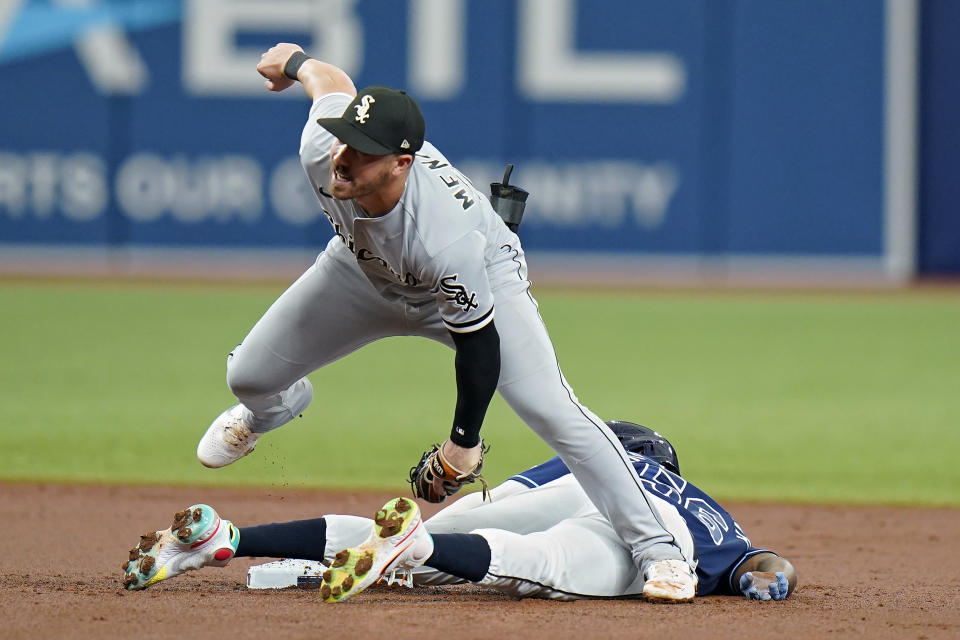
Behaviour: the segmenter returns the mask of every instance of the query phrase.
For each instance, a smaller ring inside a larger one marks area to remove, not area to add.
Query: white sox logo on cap
[[[357,112],[355,120],[363,125],[370,116],[369,112],[371,104],[377,101],[370,95],[364,95],[361,99],[361,104],[355,105],[354,107]]]
[[[360,90],[339,117],[318,118],[317,123],[329,131],[343,143],[364,154],[382,156],[397,153],[409,154],[420,150],[424,139],[425,125],[421,111],[415,100],[403,91],[380,86],[372,86]]]

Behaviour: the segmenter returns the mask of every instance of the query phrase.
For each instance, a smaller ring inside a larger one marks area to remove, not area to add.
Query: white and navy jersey
[[[769,550],[755,548],[731,515],[709,496],[686,480],[662,467],[655,461],[644,456],[627,452],[641,480],[654,499],[663,500],[674,506],[682,517],[692,537],[697,558],[698,594],[722,593],[739,594],[739,587],[733,584],[734,573],[743,561],[751,556]],[[531,488],[541,486],[570,473],[566,466],[558,456],[541,464],[509,478]]]
[[[414,305],[435,299],[445,326],[453,332],[470,332],[480,329],[494,319],[493,292],[489,273],[515,255],[508,249],[519,247],[519,239],[506,226],[485,197],[428,141],[416,155],[402,195],[395,208],[383,216],[369,217],[352,201],[337,200],[329,195],[332,134],[318,124],[316,118],[340,116],[353,97],[337,93],[323,96],[314,101],[301,137],[300,158],[312,186],[344,249],[352,253],[364,273],[380,294],[391,300],[402,299]]]

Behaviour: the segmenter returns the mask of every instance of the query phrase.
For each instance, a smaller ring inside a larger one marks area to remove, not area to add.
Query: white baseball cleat
[[[197,457],[203,465],[212,468],[218,468],[226,466],[247,455],[252,452],[260,434],[254,433],[243,419],[244,408],[240,403],[221,413],[209,427],[200,441],[197,448]]]
[[[686,562],[682,560],[670,559],[651,563],[646,572],[646,581],[642,591],[644,599],[653,602],[689,602],[693,600],[696,592],[697,579]]]
[[[227,565],[233,557],[239,544],[239,530],[229,521],[221,518],[213,508],[204,504],[197,504],[175,514],[172,526],[164,531],[150,532],[141,536],[140,544],[129,551],[129,560],[123,564],[124,574],[122,583],[127,590],[139,590],[166,579],[177,576],[185,572],[208,566],[222,567]]]
[[[434,547],[433,540],[423,524],[418,506],[412,499],[401,497],[390,501],[374,515],[373,530],[368,540],[360,546],[338,552],[328,570],[324,572],[320,592],[322,599],[328,603],[342,602],[362,591],[385,575],[389,576],[394,571],[422,566],[433,552]]]

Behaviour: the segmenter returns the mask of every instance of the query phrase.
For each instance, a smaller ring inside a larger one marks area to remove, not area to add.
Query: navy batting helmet
[[[627,451],[640,454],[657,461],[660,465],[679,475],[679,461],[675,450],[668,440],[656,431],[635,423],[613,420],[605,423],[613,431]]]

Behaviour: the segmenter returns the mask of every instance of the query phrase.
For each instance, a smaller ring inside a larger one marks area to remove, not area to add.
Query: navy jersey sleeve
[[[674,505],[683,518],[692,536],[697,557],[698,595],[706,595],[712,593],[739,593],[731,583],[733,572],[746,558],[763,550],[755,548],[731,515],[707,494],[681,477],[663,468],[653,460],[634,454],[629,454],[644,485],[651,493]]]
[[[569,470],[559,457],[555,457],[547,461],[513,476],[508,479],[521,483],[530,488],[541,486],[547,483],[570,473]]]

